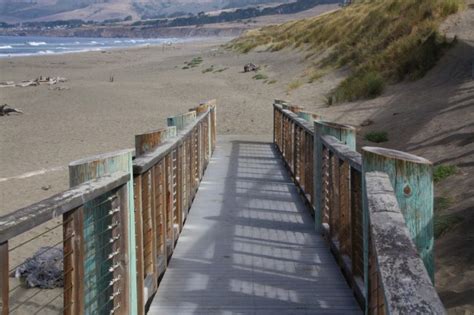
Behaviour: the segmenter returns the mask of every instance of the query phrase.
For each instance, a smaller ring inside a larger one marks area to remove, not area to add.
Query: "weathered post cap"
[[[274,100],[274,104],[279,105],[288,104],[288,102],[284,100],[276,99]]]
[[[92,156],[77,160],[73,161],[74,162],[69,163],[69,167],[72,167],[84,164],[93,164],[97,163],[98,164],[108,159],[116,157],[125,155],[131,153],[133,153],[134,149],[122,149],[124,150],[114,151]]]
[[[399,160],[413,163],[422,164],[432,165],[432,162],[422,157],[417,156],[412,154],[396,150],[389,149],[378,147],[374,147],[366,146],[362,148],[363,153],[370,153],[374,154],[390,159]]]

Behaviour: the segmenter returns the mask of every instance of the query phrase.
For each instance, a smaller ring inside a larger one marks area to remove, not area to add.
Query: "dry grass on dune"
[[[407,78],[416,79],[421,77],[434,66],[445,48],[449,46],[448,40],[439,34],[438,27],[446,17],[459,11],[465,6],[464,0],[359,0],[349,7],[324,15],[251,31],[230,43],[228,47],[244,53],[262,45],[274,52],[288,47],[306,50],[308,59],[328,49],[331,49],[327,57],[317,63],[316,69],[338,68],[349,65],[353,73],[337,87],[330,97],[330,101],[350,101],[358,99],[375,97],[382,93],[386,83],[397,82]],[[310,77],[309,82],[314,81]]]

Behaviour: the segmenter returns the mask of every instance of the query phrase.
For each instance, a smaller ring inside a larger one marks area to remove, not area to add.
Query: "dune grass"
[[[446,17],[461,10],[465,5],[463,0],[359,0],[346,8],[317,17],[295,21],[250,31],[230,43],[229,48],[245,53],[259,46],[266,46],[270,52],[290,47],[305,50],[310,58],[326,50],[331,49],[327,57],[317,63],[316,67],[320,69],[350,67],[353,73],[334,91],[334,101],[352,101],[357,99],[372,98],[381,94],[386,84],[408,79],[418,79],[433,67],[449,44],[446,38],[439,34],[438,27]]]
[[[264,74],[260,73],[258,73],[252,77],[254,78],[252,79],[259,80],[264,80],[268,79],[268,76]]]
[[[388,140],[388,133],[385,131],[381,131],[379,132],[370,132],[366,134],[364,138],[369,141],[374,143],[378,143],[387,142]]]
[[[454,175],[458,172],[458,168],[454,165],[439,165],[434,168],[433,175],[434,182],[437,183],[453,175]]]

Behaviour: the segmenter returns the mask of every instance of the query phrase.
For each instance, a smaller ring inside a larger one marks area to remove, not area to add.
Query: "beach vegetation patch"
[[[293,81],[288,84],[287,91],[288,92],[292,91],[302,86],[303,84],[304,83],[300,80],[295,80]]]
[[[187,69],[194,68],[198,66],[203,62],[203,58],[201,57],[195,57],[190,61],[186,61],[184,66],[183,69]]]
[[[203,74],[206,73],[214,71],[214,67],[212,64],[211,66],[203,70],[202,71]]]
[[[365,140],[376,143],[388,142],[388,133],[385,131],[380,131],[376,132],[370,132],[365,135]]]
[[[350,74],[334,91],[334,102],[354,101],[360,99],[374,98],[383,93],[385,85],[399,82],[406,79],[413,80],[421,78],[433,67],[443,54],[454,43],[439,33],[439,26],[446,17],[463,9],[465,5],[464,0],[353,0],[350,6],[317,17],[289,22],[279,25],[268,26],[257,30],[251,30],[228,44],[228,48],[245,53],[261,46],[270,51],[276,51],[286,48],[302,49],[310,59],[327,52],[327,57],[318,60],[311,67],[315,69],[336,69],[344,67],[350,69]],[[309,82],[314,82],[319,76],[315,75]]]
[[[360,99],[372,99],[378,96],[383,92],[385,84],[384,79],[381,74],[374,71],[370,71],[350,76],[341,82],[341,84],[337,87],[333,93],[333,97],[336,102],[345,101],[352,101]]]
[[[458,168],[454,165],[439,165],[434,168],[433,175],[433,179],[435,183],[441,182],[443,180],[449,177],[458,173]]]
[[[220,73],[224,71],[228,70],[228,67],[223,67],[225,68],[218,69],[213,72],[215,73]]]
[[[253,79],[258,80],[264,80],[268,79],[268,76],[264,74],[260,73],[257,73],[254,77],[253,75]]]

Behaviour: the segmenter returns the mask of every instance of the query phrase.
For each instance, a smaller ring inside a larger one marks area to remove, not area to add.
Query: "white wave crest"
[[[48,44],[45,42],[35,42],[34,41],[26,43],[31,46],[40,46]]]
[[[0,46],[0,49],[12,49],[12,46],[8,45],[4,45],[6,46]]]

